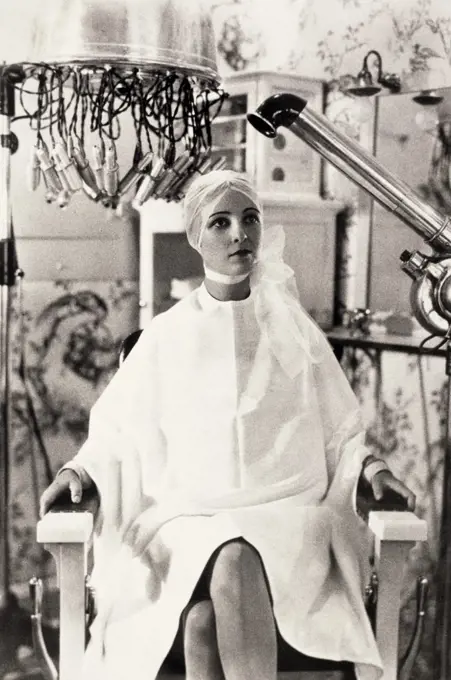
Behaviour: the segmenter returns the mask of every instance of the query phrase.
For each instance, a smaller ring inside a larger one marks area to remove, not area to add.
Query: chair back
[[[138,330],[134,331],[130,334],[122,341],[119,352],[119,366],[121,365],[128,355],[138,340],[142,332],[142,328]]]

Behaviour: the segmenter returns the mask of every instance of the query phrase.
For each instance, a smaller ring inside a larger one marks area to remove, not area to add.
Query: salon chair
[[[416,542],[426,540],[427,530],[426,522],[407,510],[405,500],[391,491],[380,501],[376,501],[368,484],[362,478],[358,484],[357,507],[359,514],[367,524],[374,540],[371,561],[371,579],[362,595],[375,634],[384,666],[383,680],[409,680],[422,637],[428,583],[424,577],[417,580],[417,618],[410,643],[400,662],[398,646],[399,618],[404,567],[409,552]],[[45,680],[79,680],[83,654],[87,639],[89,625],[95,615],[95,594],[89,585],[88,568],[93,529],[93,521],[100,502],[95,491],[85,492],[81,504],[72,504],[69,497],[59,499],[37,525],[37,541],[45,545],[56,561],[60,596],[60,627],[59,672],[46,650],[40,627],[41,617],[42,585],[38,579],[32,579],[30,586],[33,607],[32,624],[36,656],[40,661]],[[280,649],[278,680],[355,680],[353,664],[316,659],[300,654],[288,647]],[[170,653],[160,672],[158,680],[182,680],[184,671],[172,666]],[[125,339],[120,352],[119,362],[124,361],[142,331],[136,331]],[[180,627],[175,643],[181,646],[183,639],[183,631]],[[330,624],[340,625],[339,621]]]

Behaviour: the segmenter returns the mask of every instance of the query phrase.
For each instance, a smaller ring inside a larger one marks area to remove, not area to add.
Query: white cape
[[[288,378],[260,333],[253,302],[255,291],[245,301],[217,302],[201,287],[170,310],[154,319],[91,411],[89,437],[75,459],[95,481],[101,495],[101,512],[96,526],[94,584],[97,590],[98,609],[85,659],[85,678],[92,680],[127,680],[132,669],[135,680],[155,678],[176,634],[180,616],[211,553],[226,540],[243,536],[261,555],[271,589],[275,617],[281,634],[293,647],[310,656],[355,662],[358,680],[375,680],[381,676],[381,661],[361,597],[367,574],[367,533],[355,512],[355,489],[366,451],[356,399],[323,334],[310,322],[318,362],[305,361],[304,370],[295,378]]]

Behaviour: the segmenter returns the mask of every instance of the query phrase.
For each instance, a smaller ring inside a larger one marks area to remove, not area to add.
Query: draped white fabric
[[[89,472],[100,490],[102,511],[96,528],[94,585],[97,589],[99,611],[85,659],[85,678],[124,680],[133,672],[135,678],[154,678],[172,642],[181,613],[212,551],[224,541],[241,535],[260,551],[269,581],[279,629],[288,642],[310,656],[355,661],[359,680],[374,680],[380,676],[380,659],[363,604],[365,531],[354,511],[354,493],[363,458],[367,455],[356,400],[324,336],[311,321],[311,334],[305,334],[306,352],[317,359],[303,362],[303,370],[291,378],[280,364],[257,320],[256,301],[266,283],[260,280],[245,301],[220,302],[210,297],[204,286],[153,320],[92,410],[88,440],[74,460]]]

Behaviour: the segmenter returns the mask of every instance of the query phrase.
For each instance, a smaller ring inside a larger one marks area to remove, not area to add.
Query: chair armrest
[[[376,500],[372,491],[372,487],[362,476],[358,482],[357,495],[357,512],[367,524],[378,540],[383,541],[408,541],[413,542],[427,540],[427,523],[416,516],[413,512],[409,511],[406,499],[390,489],[385,491],[382,499]]]
[[[408,509],[406,499],[391,490],[385,491],[383,498],[379,501],[375,499],[371,486],[362,476],[358,482],[356,506],[358,514],[364,519],[374,536],[374,566],[377,577],[377,605],[375,613],[375,633],[384,668],[382,680],[398,680],[398,657],[399,613],[401,605],[401,596],[406,562],[410,551],[417,541],[427,540],[427,523]]]
[[[65,493],[57,499],[43,518],[37,523],[37,542],[50,544],[59,543],[89,543],[92,534],[95,516],[100,504],[99,497],[96,487],[84,491],[81,502],[76,504],[71,501],[69,493]]]
[[[53,503],[48,512],[51,513],[73,513],[88,512],[95,516],[100,506],[100,498],[96,487],[92,485],[92,487],[83,491],[82,498],[79,503],[72,502],[68,491],[63,494]]]
[[[62,495],[52,506],[43,518],[37,523],[37,542],[45,544],[45,548],[52,554],[56,562],[57,576],[60,593],[60,647],[59,680],[79,680],[82,674],[82,662],[86,641],[86,618],[88,599],[87,579],[88,569],[88,556],[94,523],[94,518],[100,503],[96,487],[84,491],[81,503],[71,503],[69,493]]]

